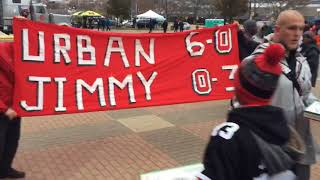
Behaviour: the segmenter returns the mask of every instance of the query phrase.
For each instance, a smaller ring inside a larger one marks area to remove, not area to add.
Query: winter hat
[[[255,35],[256,34],[258,29],[256,21],[252,20],[246,20],[243,25],[245,31],[251,34],[251,35]]]
[[[279,62],[283,59],[285,55],[285,51],[284,47],[280,44],[272,44],[266,48],[264,54],[258,55],[252,60],[244,60],[240,65],[236,73],[235,78],[235,93],[237,98],[242,105],[268,105],[277,86],[278,80],[282,72],[281,67]]]

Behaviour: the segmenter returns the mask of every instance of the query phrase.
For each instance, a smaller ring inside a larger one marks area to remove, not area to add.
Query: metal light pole
[[[34,0],[30,0],[29,4],[30,18],[33,22],[35,19],[34,14],[33,1]]]
[[[167,0],[165,0],[165,14],[166,18],[168,18],[168,14],[167,9],[168,11],[167,6]]]

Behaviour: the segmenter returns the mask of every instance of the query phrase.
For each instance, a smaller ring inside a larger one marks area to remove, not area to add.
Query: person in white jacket
[[[306,180],[310,179],[310,165],[315,164],[316,160],[315,155],[315,146],[313,137],[311,132],[309,119],[304,118],[304,109],[317,99],[311,94],[311,74],[310,69],[305,57],[302,56],[298,50],[299,44],[299,40],[301,39],[305,25],[303,16],[298,11],[292,10],[287,10],[280,13],[277,19],[275,27],[275,31],[273,35],[269,36],[269,42],[258,46],[251,56],[247,57],[244,61],[251,61],[257,55],[261,54],[271,43],[281,43],[286,49],[286,57],[281,61],[282,71],[282,75],[279,81],[278,86],[272,100],[272,105],[282,108],[288,124],[294,127],[304,141],[306,148],[305,154],[296,159],[296,164],[294,170],[295,174],[297,175],[299,180]]]

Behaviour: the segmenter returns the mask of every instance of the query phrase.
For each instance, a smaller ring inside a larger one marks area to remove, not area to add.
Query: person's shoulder
[[[263,50],[267,48],[269,46],[270,46],[271,43],[269,42],[266,42],[259,44],[260,45],[256,48],[259,49],[263,49]]]
[[[319,54],[320,53],[319,49],[317,45],[313,45],[313,44],[309,46],[306,51],[307,54],[314,54],[312,55],[316,54]]]

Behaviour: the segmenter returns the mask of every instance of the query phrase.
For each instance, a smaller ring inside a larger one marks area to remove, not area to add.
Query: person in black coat
[[[174,32],[177,32],[179,27],[179,23],[178,19],[175,19],[174,22]]]
[[[162,27],[165,34],[167,31],[168,24],[167,20],[164,20],[163,24],[162,22]]]
[[[255,21],[251,20],[248,20],[243,23],[244,29],[242,30],[238,30],[238,38],[239,56],[239,60],[241,61],[252,53],[259,44],[259,43],[253,40],[253,36],[257,33],[257,26]]]
[[[291,180],[295,180],[296,176],[291,170],[294,164],[294,159],[298,153],[291,153],[291,150],[302,149],[303,145],[301,139],[297,138],[295,142],[299,142],[297,148],[288,145],[292,137],[296,137],[293,128],[289,128],[281,108],[270,105],[273,94],[275,92],[282,70],[279,62],[285,55],[285,51],[283,46],[279,44],[273,44],[268,47],[264,54],[258,56],[252,61],[243,61],[236,73],[235,78],[235,93],[241,105],[228,113],[227,121],[215,127],[211,134],[211,137],[205,151],[203,160],[204,170],[195,177],[201,180],[251,180],[256,179]]]
[[[303,42],[301,46],[302,48],[301,54],[302,52],[303,56],[305,56],[308,62],[311,72],[312,76],[311,81],[313,87],[317,86],[316,85],[317,78],[318,74],[319,62],[319,52],[320,54],[319,48],[318,48],[312,32],[308,31],[304,33],[303,38]]]
[[[184,24],[182,20],[178,22],[180,23],[178,24],[180,32],[183,32],[184,28]]]

